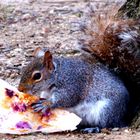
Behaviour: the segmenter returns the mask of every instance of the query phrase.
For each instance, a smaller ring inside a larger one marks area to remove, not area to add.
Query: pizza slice
[[[77,125],[80,123],[81,119],[77,116],[76,115],[65,110],[60,109],[48,110],[45,115],[40,114],[42,113],[34,112],[30,105],[40,99],[39,98],[35,96],[28,94],[20,92],[14,87],[10,85],[6,82],[2,80],[0,80],[0,133],[19,134],[25,134],[29,133],[38,132],[48,133],[64,131],[69,130],[75,130]]]

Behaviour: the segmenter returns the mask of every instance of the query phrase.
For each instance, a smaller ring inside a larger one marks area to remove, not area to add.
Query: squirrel
[[[61,108],[65,109],[74,113],[83,119],[82,120],[81,125],[103,128],[108,127],[106,128],[119,127],[125,124],[123,119],[126,112],[129,100],[129,95],[127,90],[122,81],[112,72],[104,65],[98,62],[96,59],[84,57],[85,58],[79,57],[53,57],[49,51],[44,52],[40,50],[34,60],[25,67],[18,87],[19,91],[30,93],[34,95],[40,96],[41,100],[34,104],[33,108],[37,111],[41,111],[43,113],[48,109]]]
[[[92,127],[107,128],[119,127],[124,126],[125,122],[124,118],[127,113],[130,99],[130,94],[123,81],[111,68],[117,69],[138,84],[139,84],[140,64],[139,58],[140,46],[139,48],[140,40],[139,29],[140,26],[139,21],[125,20],[116,20],[108,19],[108,23],[104,22],[102,24],[100,20],[98,27],[102,30],[97,30],[94,32],[90,29],[84,27],[83,29],[87,36],[90,36],[90,40],[81,40],[82,46],[81,50],[83,50],[89,53],[84,55],[67,57],[53,56],[49,50],[44,51],[40,48],[35,50],[35,56],[34,60],[29,63],[24,69],[21,77],[20,82],[18,87],[19,91],[26,92],[35,95],[40,96],[40,100],[32,106],[36,112],[40,111],[43,113],[48,109],[63,108],[76,114],[82,118],[82,122],[79,124]],[[105,66],[109,64],[109,67]]]

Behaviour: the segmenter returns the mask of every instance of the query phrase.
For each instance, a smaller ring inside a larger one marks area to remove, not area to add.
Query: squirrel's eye
[[[34,72],[32,75],[32,79],[36,81],[40,81],[42,78],[42,74],[39,72]]]

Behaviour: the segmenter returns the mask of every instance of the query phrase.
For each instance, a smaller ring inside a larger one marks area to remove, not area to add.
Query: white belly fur
[[[106,108],[108,108],[110,104],[110,100],[105,98],[103,99],[102,99],[94,103],[90,103],[92,102],[88,103],[89,102],[85,101],[77,105],[76,107],[70,108],[70,111],[74,112],[76,114],[80,117],[82,118],[82,124],[85,125],[89,124],[90,125],[98,125],[99,121],[104,118],[101,118],[106,110]]]

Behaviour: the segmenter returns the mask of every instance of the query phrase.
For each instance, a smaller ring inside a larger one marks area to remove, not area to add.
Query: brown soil
[[[106,3],[107,0],[94,0],[89,4],[89,0],[0,0],[0,78],[1,78],[7,81],[11,84],[17,86],[18,84],[22,67],[26,65],[32,58],[32,53],[36,47],[46,47],[50,49],[53,53],[63,55],[74,55],[77,51],[77,39],[82,37],[82,31],[79,30],[79,23],[82,24],[84,15],[87,11],[86,8],[92,5],[92,6],[96,12],[103,11],[103,7],[109,8],[111,4],[116,4],[117,2],[121,5],[126,0],[110,0],[109,3]],[[103,132],[99,134],[85,134],[78,132],[70,132],[51,134],[45,135],[40,133],[36,134],[32,134],[19,136],[15,135],[5,135],[1,134],[0,139],[7,140],[13,139],[18,140],[39,140],[37,139],[43,140],[47,139],[52,140],[58,139],[63,140],[90,140],[94,139],[101,140],[101,139],[108,140],[112,139],[119,140],[132,140],[130,139],[136,140],[140,139],[140,132],[133,131],[129,128],[117,129],[110,131],[103,130]]]

